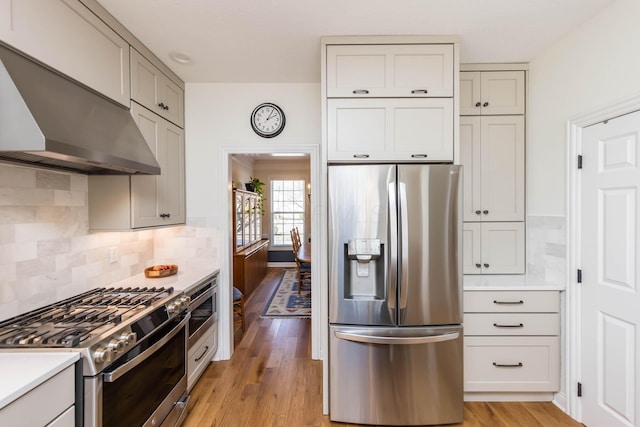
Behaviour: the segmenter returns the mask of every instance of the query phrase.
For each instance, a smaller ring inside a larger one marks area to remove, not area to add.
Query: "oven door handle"
[[[105,372],[103,375],[103,381],[109,383],[113,382],[143,362],[153,354],[157,350],[173,338],[183,328],[190,318],[190,313],[186,313],[186,314],[182,321],[164,337],[147,349],[134,359],[128,362],[111,372]]]

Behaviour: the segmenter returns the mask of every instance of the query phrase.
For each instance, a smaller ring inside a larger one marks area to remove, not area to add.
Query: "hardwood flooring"
[[[322,416],[322,362],[310,359],[310,319],[263,319],[260,315],[282,273],[282,269],[270,268],[266,278],[246,302],[245,310],[247,329],[243,335],[237,328],[235,352],[230,360],[215,362],[210,365],[192,391],[188,414],[183,424],[184,427],[222,426],[227,427],[252,427],[353,426],[353,424],[331,422],[328,416]],[[550,402],[469,402],[465,404],[464,422],[454,426],[475,427],[530,427],[581,426]]]

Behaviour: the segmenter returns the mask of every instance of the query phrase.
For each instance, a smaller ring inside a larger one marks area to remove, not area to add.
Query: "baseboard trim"
[[[549,402],[553,401],[554,396],[554,392],[474,392],[472,393],[464,393],[464,401],[467,402],[483,401],[490,402],[498,402],[502,401],[509,402],[519,401],[524,402]]]
[[[296,268],[296,263],[294,262],[268,262],[267,266],[269,267],[278,268]]]

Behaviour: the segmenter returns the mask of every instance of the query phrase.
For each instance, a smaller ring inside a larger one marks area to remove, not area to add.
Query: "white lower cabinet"
[[[75,426],[75,366],[73,364],[31,390],[0,410],[0,426],[44,426],[67,427]]]
[[[453,98],[398,99],[331,99],[327,100],[328,161],[400,161],[437,162],[453,161]]]
[[[476,223],[464,222],[463,227],[463,274],[523,274],[525,270],[525,228],[523,222],[495,222]]]
[[[188,390],[191,390],[211,361],[217,349],[217,342],[218,338],[217,333],[217,323],[215,323],[210,332],[204,334],[188,352],[188,361],[187,365],[188,369],[188,375],[187,384]]]
[[[465,392],[486,392],[490,393],[511,392],[530,393],[559,391],[560,365],[559,335],[560,331],[559,304],[559,293],[555,291],[464,291],[464,388]]]

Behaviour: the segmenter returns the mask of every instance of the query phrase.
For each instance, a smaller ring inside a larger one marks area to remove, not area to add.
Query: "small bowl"
[[[164,265],[156,265],[145,269],[144,271],[147,278],[157,278],[164,277],[176,274],[178,270],[178,266],[174,264],[166,264]],[[159,267],[167,267],[163,269],[156,269]]]

